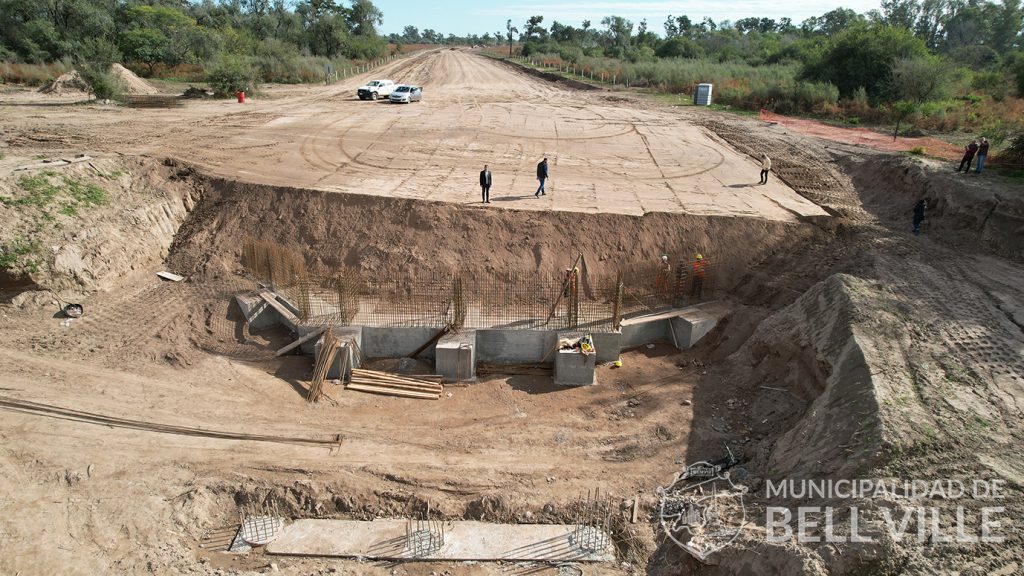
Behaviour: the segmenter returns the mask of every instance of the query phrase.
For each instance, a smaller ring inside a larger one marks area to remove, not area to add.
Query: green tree
[[[872,98],[879,99],[884,97],[893,64],[897,58],[909,58],[928,55],[928,51],[922,40],[913,36],[908,30],[882,25],[858,24],[841,32],[828,40],[820,55],[803,66],[802,76],[807,79],[829,82],[836,86],[843,97],[850,97],[858,87],[864,87]]]
[[[348,30],[343,9],[333,0],[305,0],[296,4],[296,11],[302,21],[302,27],[305,33],[305,43],[312,54],[322,56],[333,57],[340,53],[348,37]]]
[[[511,57],[513,53],[512,48],[514,35],[519,32],[517,28],[512,26],[512,20],[508,18],[506,26],[507,38],[509,49],[509,54]]]
[[[656,51],[656,55],[663,58],[699,58],[703,56],[704,52],[700,45],[692,39],[682,36],[675,36],[662,43]]]
[[[633,30],[633,23],[629,20],[620,16],[611,15],[603,18],[601,23],[606,29],[605,35],[610,45],[622,48],[627,47],[630,43]]]
[[[889,79],[889,90],[891,100],[895,101],[894,111],[898,117],[894,133],[894,141],[897,137],[902,121],[920,109],[921,105],[929,101],[947,98],[951,90],[951,79],[948,66],[934,55],[898,58],[893,62]]]
[[[409,25],[404,27],[402,36],[402,40],[407,43],[420,43],[422,40],[420,33],[417,27]]]
[[[522,40],[529,42],[530,40],[543,41],[547,38],[547,32],[541,24],[542,24],[544,18],[540,15],[534,15],[529,18],[525,26]]]
[[[138,28],[125,32],[121,37],[121,50],[128,59],[144,63],[148,66],[152,75],[157,64],[168,59],[168,49],[169,41],[159,30],[151,28]]]
[[[352,35],[373,38],[377,36],[376,26],[383,24],[383,13],[369,0],[352,0],[352,4],[350,8],[345,11],[346,19],[349,26],[349,30]]]

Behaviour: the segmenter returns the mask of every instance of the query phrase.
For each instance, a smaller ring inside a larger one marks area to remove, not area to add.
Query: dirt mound
[[[90,94],[89,86],[76,70],[72,70],[63,74],[48,84],[39,89],[40,93],[62,96],[60,95]]]
[[[115,77],[125,94],[134,95],[149,95],[158,94],[159,92],[156,88],[120,64],[115,62],[111,67],[111,72]]]

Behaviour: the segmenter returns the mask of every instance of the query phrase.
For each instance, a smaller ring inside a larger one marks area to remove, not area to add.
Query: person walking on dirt
[[[957,172],[963,170],[966,175],[970,170],[972,161],[979,148],[978,140],[974,140],[966,146],[965,145],[964,154]]]
[[[541,195],[546,195],[545,190],[545,182],[548,177],[548,159],[544,158],[537,166],[537,178],[539,182],[539,187],[535,193],[535,197],[539,197]]]
[[[768,180],[768,175],[771,168],[771,160],[766,153],[762,153],[762,157],[760,177],[760,184],[766,184]]]
[[[492,184],[492,176],[487,165],[485,165],[479,176],[480,185],[482,190],[482,203],[490,203],[489,196],[489,190]]]
[[[985,137],[981,137],[979,147],[977,153],[977,160],[975,174],[981,174],[983,167],[989,148],[989,143]]]
[[[919,235],[922,223],[925,218],[926,203],[925,199],[921,199],[914,205],[912,225],[913,223],[913,231],[914,235]]]
[[[695,257],[692,267],[693,282],[691,294],[691,298],[697,299],[701,299],[703,295],[703,287],[706,270],[706,264],[703,255],[698,252]]]

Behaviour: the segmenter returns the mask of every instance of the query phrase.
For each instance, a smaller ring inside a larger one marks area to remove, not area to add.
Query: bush
[[[0,82],[4,83],[19,84],[30,86],[44,86],[73,67],[66,62],[59,61],[51,64],[32,64],[5,62],[0,62]]]
[[[224,55],[212,63],[207,70],[207,81],[216,96],[222,97],[231,95],[241,91],[254,92],[257,86],[255,69],[247,59],[233,55]]]
[[[677,36],[670,39],[661,44],[656,52],[657,56],[663,58],[683,58],[692,59],[701,57],[705,54],[703,48],[690,38],[681,36]]]
[[[91,93],[98,99],[102,100],[107,99],[118,100],[123,97],[122,90],[119,84],[110,70],[109,65],[97,64],[83,64],[78,65],[77,70],[85,82],[89,85]]]

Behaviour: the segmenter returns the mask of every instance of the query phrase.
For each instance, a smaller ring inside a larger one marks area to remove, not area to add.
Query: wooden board
[[[278,350],[274,355],[279,357],[300,346],[324,333],[328,327],[323,326],[318,328],[309,334],[306,335]]]

